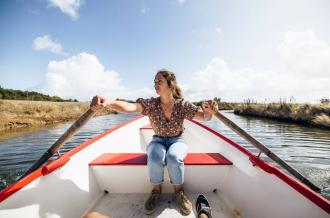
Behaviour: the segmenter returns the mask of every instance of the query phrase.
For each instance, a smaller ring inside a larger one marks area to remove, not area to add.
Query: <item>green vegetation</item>
[[[68,99],[66,100],[61,98],[57,96],[51,96],[40,93],[33,91],[24,91],[11,89],[7,89],[3,88],[0,86],[0,99],[15,100],[22,100],[39,101],[43,101],[62,102],[79,102],[75,99]]]
[[[294,123],[322,128],[330,129],[330,100],[325,98],[320,100],[321,104],[304,104],[288,103],[284,101],[280,101],[279,103],[272,103],[264,104],[253,102],[252,100],[248,100],[234,108],[234,113],[240,115],[247,115],[267,118]]]

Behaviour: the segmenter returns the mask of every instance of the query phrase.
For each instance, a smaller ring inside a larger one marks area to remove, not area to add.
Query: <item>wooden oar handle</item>
[[[56,153],[68,140],[83,126],[95,115],[96,111],[91,110],[93,109],[89,109],[76,121],[75,121],[69,129],[54,143],[50,149],[49,149],[52,154]]]
[[[215,112],[217,113],[213,115],[215,116],[227,126],[236,133],[240,136],[247,140],[249,142],[256,147],[261,151],[267,155],[269,155],[271,152],[268,148],[263,145],[258,141],[247,133],[237,125],[219,112]]]

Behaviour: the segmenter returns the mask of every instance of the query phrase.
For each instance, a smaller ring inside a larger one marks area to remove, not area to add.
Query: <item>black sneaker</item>
[[[196,201],[196,205],[197,217],[202,213],[206,214],[209,217],[207,218],[212,218],[211,212],[211,208],[205,196],[200,194],[197,199]]]

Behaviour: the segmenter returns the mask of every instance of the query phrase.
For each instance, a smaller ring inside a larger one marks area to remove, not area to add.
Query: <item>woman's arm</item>
[[[202,104],[202,109],[199,109],[196,113],[194,117],[194,119],[205,121],[207,121],[211,120],[213,114],[215,114],[218,110],[218,106],[216,102],[212,100],[208,100],[210,101],[204,101]]]
[[[140,113],[142,112],[142,108],[141,104],[137,103],[129,103],[124,101],[108,100],[106,98],[99,96],[94,96],[92,100],[92,102],[90,106],[92,110],[96,111],[103,107],[109,107],[109,108],[121,113],[136,113],[134,112]]]

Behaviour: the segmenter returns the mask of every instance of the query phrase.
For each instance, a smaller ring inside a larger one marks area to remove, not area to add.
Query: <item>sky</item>
[[[285,101],[317,103],[322,98],[330,98],[330,0],[278,0],[274,1],[252,0],[152,0],[2,0],[0,6],[0,87],[36,91],[65,98],[73,98],[83,101],[89,100],[97,94],[110,99],[119,98],[134,100],[140,97],[149,97],[156,96],[153,86],[154,77],[159,69],[168,68],[175,73],[185,99],[195,101],[220,97],[222,101],[237,102],[253,99],[259,102]]]

